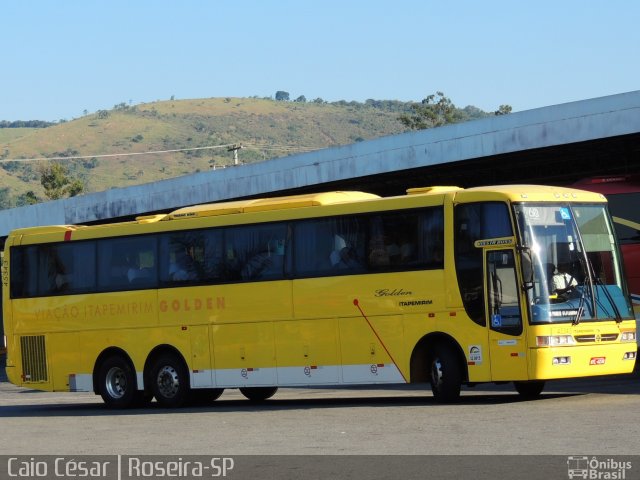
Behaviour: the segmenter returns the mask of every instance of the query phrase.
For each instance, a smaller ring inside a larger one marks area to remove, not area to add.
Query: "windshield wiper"
[[[611,294],[606,286],[598,276],[596,276],[594,271],[594,277],[596,278],[596,282],[602,287],[602,290],[614,311],[616,323],[621,323],[623,320],[622,316]],[[601,307],[606,311],[606,310],[599,300],[597,300]]]
[[[583,255],[577,257],[584,277],[584,283],[581,289],[579,303],[576,315],[572,323],[574,326],[579,324],[584,313],[586,298],[588,294],[591,298],[591,304],[593,315],[597,317],[597,313],[595,304],[595,300],[593,292],[593,282],[591,273],[588,264],[588,260],[585,258],[584,249],[582,249]]]
[[[581,292],[580,301],[577,310],[576,316],[572,322],[572,325],[575,326],[579,324],[581,320],[584,310],[585,295],[584,288],[582,294]]]
[[[597,319],[598,316],[594,288],[592,272],[592,268],[590,268],[590,264],[584,244],[582,234],[578,225],[574,224],[577,237],[579,251],[581,254],[578,258],[583,274],[585,274],[585,278],[583,290],[581,293],[580,302],[576,317],[572,323],[575,325],[579,324],[584,310],[583,306],[586,298],[586,290],[588,290],[591,300],[592,316]],[[574,212],[572,210],[572,216],[575,220]]]

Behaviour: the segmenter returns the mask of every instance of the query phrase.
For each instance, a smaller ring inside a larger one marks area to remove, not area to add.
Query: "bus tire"
[[[145,391],[138,390],[135,397],[133,402],[133,406],[137,408],[144,408],[148,406],[152,402],[153,398],[153,394]]]
[[[523,398],[527,399],[531,399],[539,397],[543,390],[545,385],[545,381],[514,381],[514,386],[519,395]]]
[[[219,398],[225,390],[222,388],[213,388],[211,389],[192,389],[191,391],[189,400],[191,404],[198,405],[206,405],[213,402]]]
[[[249,400],[255,402],[260,402],[266,400],[270,398],[277,392],[278,388],[276,387],[242,387],[244,388],[239,388],[240,392]]]
[[[98,390],[103,400],[108,407],[113,408],[128,408],[134,406],[138,395],[136,374],[129,361],[120,355],[113,355],[103,360],[98,371]]]
[[[150,386],[156,400],[162,407],[171,408],[176,408],[182,406],[188,399],[190,391],[188,371],[182,360],[177,355],[170,353],[166,353],[161,355],[154,361],[150,370]]]
[[[447,346],[438,345],[433,350],[429,360],[429,376],[432,390],[435,400],[440,403],[450,403],[455,402],[459,399],[462,381],[462,370],[459,359],[453,350]]]

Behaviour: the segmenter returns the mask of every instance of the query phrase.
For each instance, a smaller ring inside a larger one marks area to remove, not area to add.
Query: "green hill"
[[[43,128],[1,128],[0,134],[0,209],[23,204],[25,192],[32,191],[41,202],[46,198],[39,180],[38,167],[54,158],[64,158],[61,162],[68,168],[70,175],[81,179],[87,192],[144,183],[206,170],[233,163],[233,153],[226,148],[201,148],[241,143],[239,159],[243,164],[400,133],[408,129],[397,119],[400,114],[409,111],[411,103],[391,101],[343,102],[295,102],[253,98],[213,98],[205,99],[161,101],[133,106],[121,104],[108,111],[104,110],[70,121]],[[468,117],[488,115],[473,107],[467,107]],[[129,155],[124,154],[167,151],[180,150],[176,152]]]

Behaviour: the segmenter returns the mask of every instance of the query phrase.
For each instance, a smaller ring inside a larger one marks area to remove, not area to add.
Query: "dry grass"
[[[401,132],[404,128],[397,119],[398,113],[365,106],[286,102],[252,98],[213,98],[203,99],[161,101],[110,110],[105,118],[97,113],[42,129],[0,129],[0,180],[13,198],[32,189],[40,199],[45,197],[35,170],[37,161],[8,162],[9,159],[23,159],[98,155],[180,149],[237,143],[246,146],[239,154],[242,161],[253,162],[294,153],[334,146]],[[64,161],[72,173],[85,181],[87,192],[149,182],[211,168],[211,164],[230,164],[233,154],[221,149],[138,156],[128,156]]]

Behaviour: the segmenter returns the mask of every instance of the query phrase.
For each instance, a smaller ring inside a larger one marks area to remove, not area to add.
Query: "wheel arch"
[[[451,349],[458,358],[462,371],[462,377],[464,382],[468,382],[468,375],[467,360],[464,352],[462,348],[454,338],[448,334],[443,332],[432,332],[422,337],[415,346],[412,352],[410,360],[410,383],[429,383],[429,370],[428,363],[430,354],[436,346],[441,345]]]

